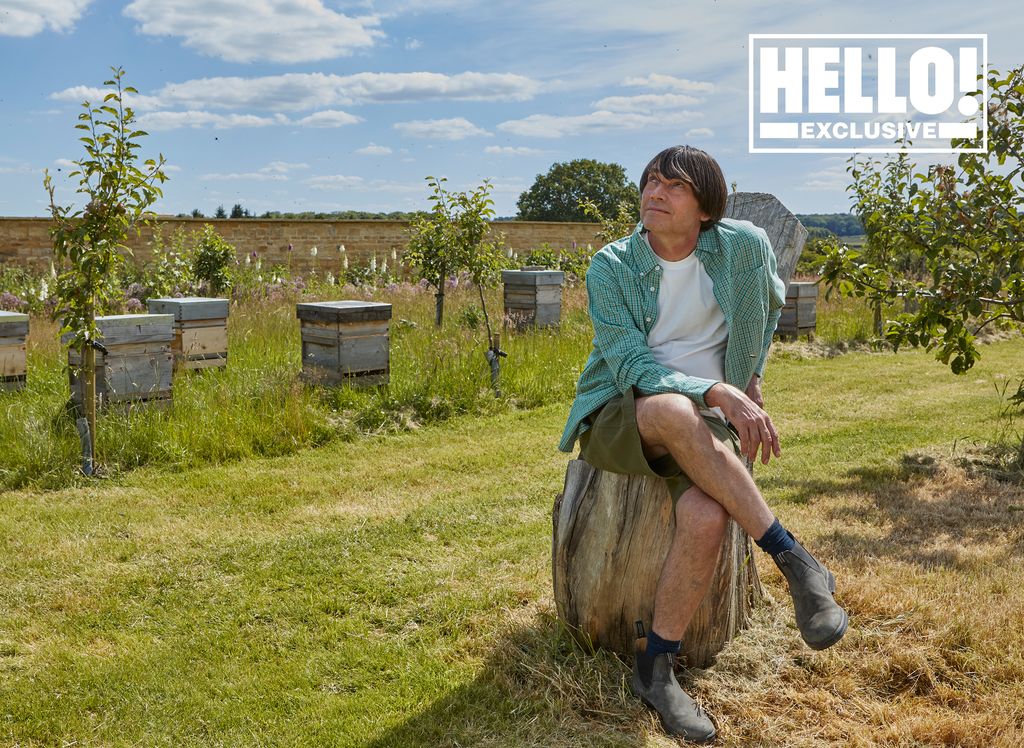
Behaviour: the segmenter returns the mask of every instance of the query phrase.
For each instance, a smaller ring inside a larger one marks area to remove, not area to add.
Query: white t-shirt
[[[672,262],[655,255],[656,260],[663,267],[658,296],[658,318],[648,335],[647,342],[656,361],[668,368],[693,376],[724,382],[724,362],[728,332],[724,316],[714,296],[713,282],[696,255],[694,252],[683,260]],[[716,415],[725,421],[724,413],[717,407],[702,412]]]

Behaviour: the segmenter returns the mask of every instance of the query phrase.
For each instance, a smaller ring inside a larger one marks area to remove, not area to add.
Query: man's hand
[[[764,403],[761,388],[761,378],[754,374],[752,377],[746,388],[745,393],[757,406],[763,409],[764,407]]]
[[[737,388],[724,382],[718,382],[706,392],[704,398],[708,406],[720,408],[739,434],[741,451],[752,463],[756,460],[758,448],[760,447],[762,464],[768,464],[772,453],[777,457],[781,456],[781,449],[777,432],[769,416],[755,400]],[[760,383],[751,382],[748,386],[748,394],[754,387],[760,400]]]

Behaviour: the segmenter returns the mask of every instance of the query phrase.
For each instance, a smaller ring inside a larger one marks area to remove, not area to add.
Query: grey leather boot
[[[680,688],[673,671],[675,655],[670,652],[650,657],[644,650],[637,650],[632,673],[632,688],[635,695],[659,714],[664,728],[669,735],[681,737],[693,742],[702,743],[714,740],[716,733],[714,725],[708,716],[696,702]]]
[[[774,561],[786,578],[794,602],[796,622],[801,635],[809,647],[816,650],[823,650],[838,642],[846,632],[848,625],[848,614],[834,601],[835,581],[833,574],[802,547],[794,537],[795,545],[792,549],[773,556]]]

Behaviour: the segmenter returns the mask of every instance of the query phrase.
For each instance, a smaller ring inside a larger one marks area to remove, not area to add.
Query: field
[[[536,385],[508,383],[515,400],[435,414],[400,405],[408,421],[360,422],[361,407],[297,393],[258,401],[294,409],[291,441],[276,454],[216,423],[236,452],[162,452],[101,482],[51,480],[51,491],[29,481],[0,495],[0,741],[8,745],[167,746],[335,745],[340,746],[672,746],[627,690],[628,666],[607,654],[576,650],[554,616],[550,574],[551,507],[569,458],[555,449],[572,393],[561,388],[583,358],[573,347],[558,355],[581,356],[555,377],[557,355],[539,362]],[[689,672],[687,682],[719,722],[722,746],[1019,746],[1024,738],[1024,524],[1024,489],[992,480],[959,462],[996,435],[997,385],[1024,360],[1024,341],[1016,338],[986,345],[980,365],[958,378],[924,352],[879,353],[861,349],[838,356],[835,346],[777,346],[766,378],[766,399],[783,439],[783,459],[756,472],[766,497],[784,522],[837,573],[839,599],[851,612],[851,630],[839,646],[814,654],[799,641],[781,576],[761,555],[757,559],[771,599],[709,670]],[[348,419],[350,431],[303,442],[307,414]],[[297,362],[272,356],[252,393]],[[238,424],[241,431],[265,423],[257,407]],[[207,433],[180,426],[179,445]],[[240,347],[239,372],[260,358]],[[270,311],[259,324],[291,324]],[[554,395],[529,399],[548,380]]]

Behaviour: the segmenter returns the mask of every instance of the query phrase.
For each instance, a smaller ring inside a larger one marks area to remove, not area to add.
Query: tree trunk
[[[443,286],[444,280],[442,280],[442,285],[438,292],[435,295],[435,324],[437,328],[442,326],[444,303],[444,293]]]
[[[83,462],[86,474],[91,475],[95,470],[96,399],[96,350],[88,343],[83,346],[82,350],[83,414],[88,426],[87,440],[88,438],[87,452],[83,448],[83,454],[86,458]]]
[[[555,500],[553,516],[553,576],[556,606],[559,615],[582,646],[608,649],[632,656],[636,637],[634,622],[640,619],[648,629],[652,619],[656,584],[674,532],[673,502],[662,480],[634,475],[621,475],[597,470],[581,459],[568,462],[564,491]],[[748,625],[753,606],[761,600],[763,594],[752,553],[752,541],[733,521],[729,521],[712,584],[684,636],[682,647],[688,666],[707,667],[728,641]]]

